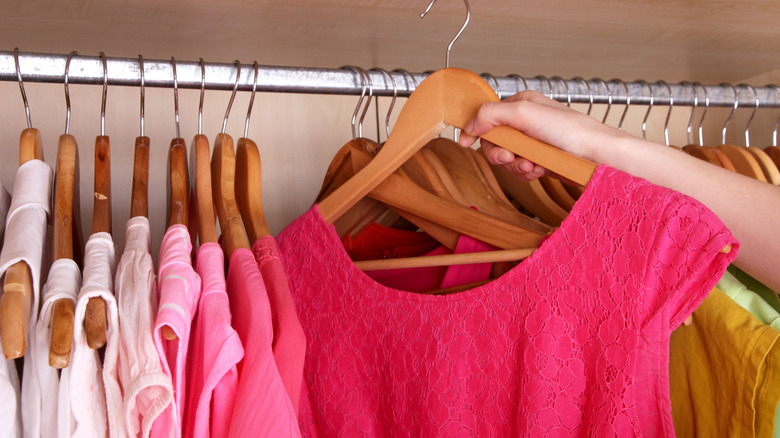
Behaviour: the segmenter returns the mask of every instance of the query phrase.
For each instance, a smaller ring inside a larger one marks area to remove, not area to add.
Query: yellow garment
[[[672,333],[670,344],[670,387],[673,420],[677,437],[772,437],[775,415],[780,395],[780,331],[763,324],[716,287],[693,314],[694,323],[690,326],[681,326]]]

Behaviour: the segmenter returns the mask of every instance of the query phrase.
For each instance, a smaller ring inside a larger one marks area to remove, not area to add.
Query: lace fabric
[[[303,436],[674,436],[668,389],[668,336],[703,299],[736,254],[737,242],[717,217],[694,199],[602,165],[565,221],[532,256],[496,280],[476,288],[445,296],[421,295],[382,286],[356,268],[343,249],[334,228],[325,224],[315,206],[289,226],[276,239],[308,343],[300,421]],[[728,244],[734,245],[729,254],[719,252]]]

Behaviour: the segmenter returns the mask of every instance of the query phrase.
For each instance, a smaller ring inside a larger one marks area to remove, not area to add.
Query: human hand
[[[499,102],[483,104],[476,116],[461,133],[460,144],[467,147],[474,143],[477,137],[487,132],[496,126],[505,125],[515,128],[530,136],[589,160],[599,163],[604,148],[609,148],[616,143],[614,140],[628,135],[621,131],[605,125],[586,115],[576,111],[535,91],[524,91]],[[486,157],[490,162],[518,175],[519,179],[529,181],[544,175],[547,171],[542,167],[482,138],[481,144]]]

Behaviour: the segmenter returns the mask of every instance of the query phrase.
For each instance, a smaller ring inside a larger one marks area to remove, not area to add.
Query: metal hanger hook
[[[66,114],[65,135],[69,134],[69,126],[71,111],[70,99],[68,86],[69,70],[71,60],[74,55],[78,55],[78,52],[72,51],[68,56],[66,61],[64,79],[65,100],[66,106]]]
[[[203,58],[199,58],[199,61],[201,69],[201,84],[199,104],[198,115],[198,135],[202,135],[202,118],[204,101],[205,89],[205,63]]]
[[[655,84],[666,86],[668,92],[669,98],[669,107],[665,121],[664,126],[664,138],[666,146],[670,146],[669,133],[668,129],[670,118],[674,103],[674,100],[670,85],[662,80],[658,80]]]
[[[464,4],[466,8],[466,18],[461,28],[454,37],[449,44],[446,51],[445,64],[445,68],[449,68],[450,64],[450,53],[452,48],[454,44],[468,25],[470,18],[470,5],[468,0],[463,0]],[[420,16],[420,18],[424,18],[424,17],[431,9],[436,0],[432,0],[425,11]]]
[[[726,134],[728,125],[731,121],[737,110],[739,105],[738,92],[736,88],[732,84],[726,83],[721,83],[720,86],[729,86],[732,88],[734,95],[734,105],[732,110],[725,122],[722,131],[722,144],[725,144],[726,140]]]
[[[526,81],[525,78],[519,75],[515,74],[511,74],[507,77],[513,78],[515,81],[517,92],[518,93],[522,91],[528,90],[528,86]],[[520,81],[522,81],[524,88],[523,90],[520,90],[518,84],[519,86]]]
[[[145,104],[145,77],[143,57],[139,54],[139,63],[140,85],[140,136],[143,137],[144,135],[144,126]]]
[[[696,81],[693,82],[694,90],[697,85],[703,89],[705,98],[705,104],[703,113],[699,122],[698,129],[699,142],[699,146],[703,146],[704,142],[703,141],[703,122],[709,107],[710,102],[709,95],[707,88],[700,83]]]
[[[410,78],[415,89],[419,84],[416,79],[408,70],[402,69],[398,68],[400,69],[395,69],[390,72],[394,73],[399,72],[406,75]]]
[[[181,138],[180,133],[179,109],[178,102],[178,90],[177,71],[175,58],[171,56],[172,72],[173,76],[174,92],[174,104],[175,112],[176,134],[176,138]]]
[[[370,106],[373,95],[373,84],[370,77],[366,71],[359,67],[357,68],[365,78],[368,86],[368,96],[367,100],[360,117],[358,124],[358,136],[363,137],[362,129],[364,120],[368,110]]]
[[[614,84],[620,83],[623,87],[625,91],[626,97],[626,102],[625,107],[619,121],[618,128],[620,130],[622,130],[622,126],[630,106],[631,97],[630,94],[629,89],[625,81],[616,78],[610,80],[609,83],[616,83]]]
[[[692,91],[693,99],[693,105],[688,123],[686,130],[687,140],[687,144],[692,145],[693,143],[693,123],[695,118],[695,114],[698,107],[698,95],[697,90],[693,83],[688,81],[683,81],[678,84],[681,86],[690,86]]]
[[[105,114],[106,110],[107,90],[108,83],[107,74],[107,65],[106,56],[104,52],[99,53],[103,66],[104,77],[102,97],[101,110],[101,136],[105,136]]]
[[[585,86],[588,92],[589,100],[589,104],[588,109],[586,113],[586,115],[590,116],[594,103],[594,96],[591,88],[588,82],[583,79],[584,78],[577,76],[579,77],[575,77],[571,80],[582,82]]]
[[[480,76],[489,78],[493,83],[495,87],[492,87],[496,93],[500,101],[501,99],[502,101],[501,89],[500,91],[500,86],[496,78],[492,74],[488,73],[481,73]]]
[[[608,103],[607,108],[601,122],[605,124],[612,106],[612,92],[607,83],[603,79],[599,78],[594,78],[590,81],[599,82],[605,87],[608,95]]]
[[[28,128],[32,128],[30,110],[29,105],[23,83],[22,77],[20,71],[19,57],[19,53],[18,48],[14,48],[14,57],[15,63],[18,82],[20,89],[25,109],[26,117]]]
[[[777,146],[777,139],[778,127],[780,127],[780,117],[779,117],[775,125],[773,132],[773,146]],[[780,87],[776,85],[772,85],[772,86],[775,90],[776,91],[780,91]]]
[[[737,86],[741,88],[746,88],[750,90],[753,94],[755,101],[755,105],[752,112],[747,121],[745,127],[745,146],[750,148],[750,143],[749,128],[752,121],[760,105],[760,101],[758,96],[754,88],[748,84],[742,83]]]
[[[352,139],[356,139],[357,137],[356,129],[357,125],[357,116],[359,112],[364,98],[366,94],[367,88],[367,84],[364,75],[354,66],[349,65],[340,67],[343,69],[351,69],[360,77],[361,81],[362,89],[361,94],[354,111],[351,119]]]
[[[236,94],[240,78],[241,68],[241,64],[239,60],[235,60],[233,62],[236,66],[236,78],[232,93],[228,104],[223,122],[221,133],[225,133],[227,123],[229,116],[230,111]]]
[[[571,107],[571,94],[570,89],[567,83],[564,79],[559,76],[554,76],[550,78],[550,79],[554,81],[558,81],[562,83],[564,86],[566,91],[567,101],[567,107]]]
[[[258,61],[253,61],[254,74],[254,78],[252,91],[248,106],[244,132],[244,138],[248,138],[248,131],[251,113],[256,92],[257,83],[258,77]]]
[[[643,86],[647,86],[650,92],[650,101],[642,123],[642,131],[643,139],[646,139],[647,125],[647,121],[654,104],[654,91],[652,87],[644,80],[637,80],[636,82]]]
[[[553,92],[552,85],[550,79],[543,75],[537,75],[534,79],[540,80],[540,84],[542,80],[546,81],[548,88],[549,93],[547,96],[548,98],[553,99]],[[540,88],[541,90],[541,85]]]
[[[385,120],[386,134],[389,139],[390,133],[390,120],[391,116],[397,97],[398,92],[397,85],[394,78],[392,76],[387,70],[379,68],[375,68],[375,70],[380,72],[390,79],[391,83],[393,87],[393,96],[387,112]]]

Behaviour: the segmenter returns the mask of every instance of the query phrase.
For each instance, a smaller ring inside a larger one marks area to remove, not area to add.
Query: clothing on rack
[[[263,431],[268,437],[299,437],[300,433],[294,410],[276,365],[272,349],[273,335],[273,326],[270,304],[265,286],[253,254],[248,249],[238,248],[234,252],[229,263],[227,278],[227,284],[234,327],[240,338],[244,347],[244,358],[239,367],[239,380],[229,437],[236,438],[250,436],[258,431]]]
[[[152,337],[152,331],[157,309],[157,289],[156,276],[150,251],[151,241],[149,222],[147,218],[140,216],[128,219],[125,234],[125,247],[117,268],[115,280],[120,329],[119,366],[119,380],[124,393],[122,412],[123,425],[129,436],[146,438],[150,436],[152,425],[157,418],[173,400],[173,386],[170,377],[163,372],[161,361]]]
[[[86,244],[84,258],[83,282],[79,293],[74,315],[74,336],[70,366],[64,369],[61,375],[61,379],[69,378],[70,422],[71,437],[124,436],[123,401],[118,381],[117,361],[119,346],[117,304],[113,292],[113,281],[116,268],[116,251],[111,235],[103,231],[91,235]],[[84,323],[88,300],[93,297],[105,300],[107,322],[105,350],[102,363],[98,352],[88,347]]]
[[[263,236],[254,243],[252,250],[260,273],[267,291],[272,319],[272,349],[276,366],[293,407],[296,418],[298,417],[303,377],[303,370],[306,351],[306,340],[304,332],[299,320],[289,287],[287,276],[282,265],[275,239],[270,236]]]
[[[229,299],[227,294],[223,251],[217,243],[208,242],[200,245],[195,266],[202,283],[202,289],[195,321],[193,321],[192,333],[193,345],[188,362],[191,366],[188,385],[186,413],[183,430],[185,437],[203,438],[228,436],[233,413],[238,385],[238,373],[237,366],[245,355],[240,338],[232,326]]]
[[[11,197],[5,187],[0,184],[0,248],[3,243],[3,239],[5,230],[5,226],[6,218],[11,201]]]
[[[670,344],[670,379],[672,410],[676,434],[680,437],[711,436],[772,437],[780,391],[780,331],[762,323],[716,287],[694,313],[692,325],[680,327],[672,333]]]
[[[300,425],[304,436],[439,434],[467,434],[476,436],[541,435],[545,433],[574,434],[673,436],[667,375],[669,334],[696,308],[734,257],[737,243],[713,212],[688,197],[601,165],[570,215],[530,258],[489,284],[449,296],[418,295],[381,286],[353,266],[332,226],[325,225],[315,206],[285,229],[277,240],[309,345],[304,374],[307,398],[302,400]],[[735,246],[729,254],[720,252],[728,243]]]
[[[63,384],[57,370],[49,365],[49,353],[54,305],[60,299],[69,299],[75,304],[81,285],[81,272],[78,266],[72,259],[63,258],[54,261],[51,266],[46,283],[43,290],[43,302],[35,329],[34,344],[30,347],[36,352],[33,356],[35,360],[34,367],[34,379],[38,381],[40,391],[37,410],[34,406],[25,406],[31,413],[39,415],[26,427],[38,429],[30,432],[30,436],[53,437],[69,437],[71,431],[66,426],[68,422],[60,421],[59,415],[70,417],[69,404],[65,396],[64,403],[56,402],[60,396],[60,392],[67,392],[67,379]]]
[[[32,304],[26,346],[36,345],[36,326],[38,315],[40,280],[47,229],[47,218],[50,213],[49,203],[52,179],[52,170],[44,161],[32,159],[24,163],[18,168],[14,182],[14,190],[5,224],[6,231],[0,258],[0,278],[11,265],[21,261],[27,264],[32,274]],[[21,436],[24,429],[25,436],[30,436],[40,429],[41,401],[41,391],[38,380],[33,377],[36,360],[36,349],[30,347],[24,358],[24,375],[21,389],[13,360],[0,360],[0,371],[7,389],[14,389],[3,393],[2,424],[7,425],[1,433],[11,436]],[[23,419],[26,425],[23,430]]]
[[[192,246],[188,229],[183,225],[173,225],[168,228],[160,248],[158,272],[159,307],[154,325],[154,340],[162,365],[164,373],[170,377],[174,388],[174,400],[154,424],[152,437],[168,438],[172,432],[176,437],[182,436],[182,424],[186,399],[187,365],[191,328],[201,291],[201,279],[194,270],[191,263]],[[164,337],[163,327],[168,327],[176,335],[176,339],[169,340]]]

